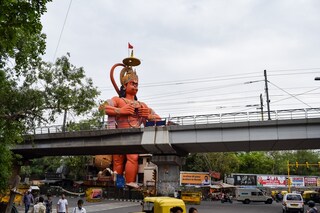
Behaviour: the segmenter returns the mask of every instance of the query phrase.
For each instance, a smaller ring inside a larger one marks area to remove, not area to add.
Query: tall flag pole
[[[128,44],[128,58],[130,55],[130,49],[134,50],[133,49],[133,47],[130,43],[129,41]]]

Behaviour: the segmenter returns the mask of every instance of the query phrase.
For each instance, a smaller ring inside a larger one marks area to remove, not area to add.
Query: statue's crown
[[[137,82],[138,80],[138,74],[137,76],[136,71],[133,71],[132,67],[125,67],[121,70],[120,77],[120,81],[122,86],[126,85],[128,82],[136,80]]]

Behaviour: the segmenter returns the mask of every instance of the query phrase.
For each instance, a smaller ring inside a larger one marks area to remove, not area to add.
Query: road
[[[268,213],[282,213],[281,203],[272,202],[274,204],[255,203],[251,203],[247,205],[236,201],[231,204],[229,203],[223,203],[216,201],[202,201],[200,205],[187,205],[187,210],[192,206],[196,207],[200,213],[210,213],[214,212],[225,213],[235,213],[233,212],[242,213],[255,213],[259,212]],[[100,202],[90,203],[85,201],[84,206],[88,213],[123,213],[136,212],[141,211],[141,207],[140,202],[124,201],[108,200],[104,200]],[[73,212],[71,211],[76,205],[78,198],[74,197],[68,197],[69,207],[69,213]],[[19,213],[24,213],[24,206],[18,206]],[[58,197],[54,197],[54,204],[58,201]],[[55,206],[53,213],[56,213]],[[307,207],[304,208],[307,210]]]

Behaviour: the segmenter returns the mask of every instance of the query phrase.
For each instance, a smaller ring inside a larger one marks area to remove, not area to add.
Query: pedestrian
[[[189,208],[189,213],[198,213],[198,210],[196,208],[192,207]]]
[[[176,207],[172,207],[170,210],[170,213],[183,213],[183,209],[179,206],[174,206]]]
[[[86,213],[86,211],[84,207],[83,206],[83,200],[81,199],[79,199],[77,203],[78,206],[73,209],[72,213]]]
[[[46,207],[46,213],[52,213],[52,207],[53,203],[51,194],[47,194],[47,200],[44,201],[44,203]]]
[[[23,198],[23,200],[25,207],[25,213],[28,213],[30,206],[30,205],[34,203],[34,199],[30,189],[25,193],[25,194]]]
[[[58,200],[57,207],[57,213],[68,213],[68,202],[66,198],[65,199],[65,194],[62,194],[60,199]]]
[[[308,202],[309,210],[308,208],[307,213],[318,213],[318,211],[316,207],[315,206],[315,202],[311,200]]]
[[[38,200],[38,203],[37,204],[33,206],[32,213],[46,213],[46,208],[43,202],[44,202],[44,199],[41,195]]]

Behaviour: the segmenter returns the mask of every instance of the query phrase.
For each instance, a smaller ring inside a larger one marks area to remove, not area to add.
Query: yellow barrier
[[[185,203],[192,204],[200,205],[201,201],[201,192],[182,192],[181,194],[181,198]]]
[[[102,188],[88,188],[86,191],[86,201],[91,202],[100,202],[102,199],[103,192]]]

